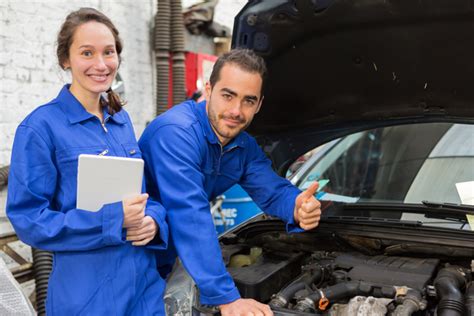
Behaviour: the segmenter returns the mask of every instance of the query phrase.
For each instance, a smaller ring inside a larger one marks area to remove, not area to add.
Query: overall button
[[[134,158],[141,158],[141,152],[139,148],[137,143],[125,143],[127,144],[122,144],[122,146],[127,157]]]

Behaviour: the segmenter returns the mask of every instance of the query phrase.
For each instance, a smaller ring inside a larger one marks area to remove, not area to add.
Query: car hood
[[[272,159],[280,171],[298,156],[320,144],[359,130],[394,124],[441,121],[468,122],[474,119],[474,6],[468,1],[356,0],[312,0],[290,1],[275,0],[271,1],[249,1],[235,19],[232,46],[250,48],[265,58],[269,70],[264,93],[264,105],[248,130],[268,149],[273,150]]]

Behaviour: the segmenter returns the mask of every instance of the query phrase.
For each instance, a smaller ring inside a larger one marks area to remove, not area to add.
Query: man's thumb
[[[302,202],[306,201],[308,199],[316,193],[319,187],[319,183],[316,181],[312,183],[305,191],[301,193],[301,196],[303,200]]]

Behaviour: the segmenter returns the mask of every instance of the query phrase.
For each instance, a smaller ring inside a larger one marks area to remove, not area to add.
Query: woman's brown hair
[[[59,64],[62,69],[65,69],[64,65],[69,59],[69,51],[72,44],[75,31],[81,25],[88,22],[93,21],[103,24],[109,28],[113,35],[115,40],[115,46],[119,59],[119,64],[121,61],[120,53],[121,54],[123,46],[117,29],[109,18],[99,11],[93,8],[80,8],[79,10],[71,12],[66,18],[60,29],[57,39],[57,55]],[[108,100],[106,101],[101,98],[101,105],[104,106],[108,105],[110,114],[114,114],[120,111],[125,102],[121,100],[119,96],[109,88],[107,91]]]

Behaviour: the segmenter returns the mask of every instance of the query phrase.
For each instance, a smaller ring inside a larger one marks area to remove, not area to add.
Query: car
[[[268,304],[276,315],[474,315],[474,206],[468,204],[474,190],[474,12],[469,2],[433,0],[419,1],[277,0],[272,1],[249,1],[235,18],[232,46],[251,48],[266,60],[269,72],[265,87],[264,104],[249,129],[272,160],[275,169],[280,175],[291,174],[291,181],[303,190],[315,180],[321,184],[317,196],[322,205],[322,218],[318,227],[306,232],[289,234],[279,219],[260,214],[219,236],[223,259],[242,296]],[[217,308],[199,305],[199,291],[178,260],[168,280],[165,302],[168,315],[218,315]],[[287,173],[291,164],[310,150],[312,155],[297,171]]]

